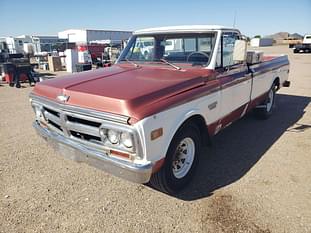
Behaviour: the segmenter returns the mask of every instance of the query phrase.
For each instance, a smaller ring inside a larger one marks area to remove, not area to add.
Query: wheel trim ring
[[[180,141],[180,142],[176,149],[174,157],[175,158],[172,162],[172,167],[173,175],[176,177],[174,178],[180,179],[186,176],[191,168],[194,160],[195,152],[195,144],[193,140],[189,137],[187,137]],[[174,168],[174,165],[178,159],[177,156],[178,150],[182,148],[180,147],[184,144],[185,144],[186,150],[187,152],[182,154],[185,155],[181,158],[185,158],[185,161],[182,163],[179,162],[180,168]]]
[[[274,94],[272,88],[269,92],[268,97],[268,102],[266,104],[266,109],[269,113],[270,112],[273,104],[274,98]]]

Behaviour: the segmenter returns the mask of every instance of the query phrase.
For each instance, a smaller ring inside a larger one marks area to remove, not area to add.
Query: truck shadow
[[[212,147],[207,148],[203,148],[200,163],[197,172],[190,185],[175,197],[180,199],[189,201],[211,196],[214,191],[237,181],[243,177],[261,158],[265,153],[282,135],[285,131],[298,133],[306,130],[310,130],[311,125],[306,125],[294,124],[305,114],[305,109],[311,100],[311,97],[296,96],[281,94],[277,94],[276,108],[273,115],[269,119],[264,121],[258,120],[250,114],[232,125],[220,133],[214,138]]]

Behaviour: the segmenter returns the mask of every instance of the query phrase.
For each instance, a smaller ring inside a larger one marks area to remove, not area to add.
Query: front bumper
[[[33,125],[39,135],[43,137],[52,147],[64,157],[78,162],[84,162],[90,165],[105,171],[111,174],[124,179],[137,183],[145,183],[149,182],[152,172],[152,168],[153,164],[151,163],[140,165],[142,164],[136,164],[119,159],[111,157],[108,155],[104,155],[104,152],[100,152],[97,150],[87,147],[65,137],[40,126],[37,122],[34,122]]]

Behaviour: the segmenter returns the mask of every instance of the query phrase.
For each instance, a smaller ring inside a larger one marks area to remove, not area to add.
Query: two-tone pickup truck
[[[31,104],[35,112],[36,119],[33,125],[37,132],[65,157],[78,161],[85,162],[112,174],[137,183],[148,183],[167,193],[177,192],[189,182],[200,160],[200,149],[217,133],[252,110],[260,117],[266,119],[273,113],[276,91],[283,86],[288,86],[289,62],[287,56],[264,56],[262,60],[253,59],[254,54],[246,52],[246,43],[237,29],[227,27],[202,25],[204,26],[184,26],[156,28],[136,31],[113,67],[89,71],[44,81],[36,85],[30,96]],[[148,54],[144,53],[141,47],[147,40],[153,47]]]

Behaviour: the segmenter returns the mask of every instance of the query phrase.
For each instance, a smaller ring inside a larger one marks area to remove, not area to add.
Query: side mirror
[[[233,54],[233,60],[238,62],[242,62],[246,60],[247,50],[247,44],[245,40],[236,40],[235,42]]]

